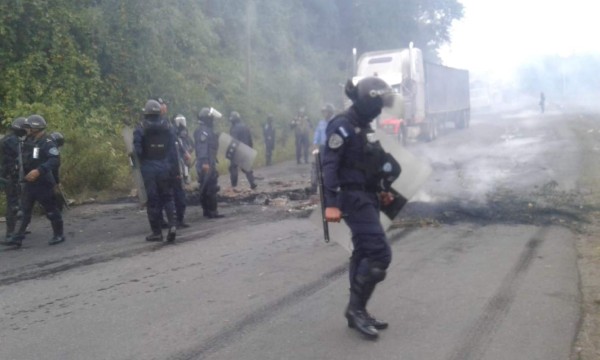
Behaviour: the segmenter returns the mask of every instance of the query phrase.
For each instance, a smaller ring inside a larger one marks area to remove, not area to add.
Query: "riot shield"
[[[143,208],[147,202],[147,196],[142,175],[140,166],[141,164],[137,155],[135,152],[133,144],[133,129],[129,127],[124,127],[122,131],[123,139],[124,139],[132,171],[133,178],[137,191],[140,204]]]
[[[401,171],[400,176],[391,184],[391,191],[394,195],[394,201],[388,206],[382,208],[380,214],[380,221],[385,231],[387,231],[395,218],[406,203],[414,196],[430,175],[432,171],[430,165],[426,162],[417,158],[411,153],[403,147],[393,138],[389,135],[378,129],[375,132],[375,136],[386,152],[392,155],[401,167]],[[343,222],[339,223],[328,223],[329,238],[351,253],[353,248],[350,229]],[[312,222],[322,228],[322,222],[321,211],[314,211],[309,218]]]
[[[219,154],[237,165],[242,169],[246,171],[251,171],[257,153],[254,149],[225,133],[221,133],[219,136]]]

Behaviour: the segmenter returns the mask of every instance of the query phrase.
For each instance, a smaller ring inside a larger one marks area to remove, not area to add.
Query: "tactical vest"
[[[145,123],[144,126],[143,149],[143,158],[149,160],[163,160],[167,158],[170,144],[171,136],[169,129],[161,124]]]
[[[388,153],[384,150],[379,140],[375,139],[375,132],[371,129],[358,128],[357,134],[363,147],[361,160],[351,162],[350,166],[362,171],[366,178],[367,186],[378,186],[383,190],[388,191],[392,183],[400,174],[400,166],[396,160]]]

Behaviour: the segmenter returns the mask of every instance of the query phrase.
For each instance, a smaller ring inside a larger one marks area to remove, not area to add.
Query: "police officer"
[[[252,136],[249,129],[241,120],[240,114],[234,110],[230,115],[229,119],[231,123],[230,134],[233,138],[247,145],[252,148],[253,146]],[[238,165],[233,162],[230,162],[229,170],[230,174],[231,186],[235,188],[238,182]],[[254,176],[252,170],[248,171],[242,169],[250,185],[251,189],[255,189],[257,187]]]
[[[212,219],[225,216],[217,212],[217,194],[221,188],[218,185],[218,173],[216,168],[217,162],[217,154],[219,143],[218,138],[218,134],[214,132],[214,120],[223,117],[218,111],[212,108],[205,107],[201,109],[198,115],[199,125],[193,134],[196,154],[196,169],[198,177],[200,197],[203,210],[203,216]]]
[[[263,126],[263,135],[265,144],[265,148],[266,166],[272,165],[272,156],[275,145],[275,130],[273,126],[273,115],[268,115],[266,123]]]
[[[141,171],[148,199],[147,204],[147,214],[152,233],[146,237],[146,241],[163,241],[161,226],[162,210],[165,210],[168,225],[167,242],[174,242],[176,235],[176,231],[173,196],[172,179],[177,175],[173,173],[177,163],[177,158],[175,146],[176,140],[174,134],[170,128],[168,120],[161,116],[161,106],[157,100],[147,100],[144,109],[144,118],[141,124],[133,131],[133,145],[141,164]]]
[[[62,212],[65,205],[68,205],[66,197],[65,197],[60,184],[60,169],[58,168],[53,172],[55,183],[55,194],[57,199],[57,203],[61,212]],[[61,149],[65,142],[64,135],[60,132],[56,131],[50,134],[50,138],[54,141],[59,149]]]
[[[184,221],[186,206],[186,196],[183,184],[186,183],[188,176],[188,167],[191,163],[191,140],[187,134],[186,119],[183,115],[179,114],[173,118],[173,129],[176,140],[177,160],[177,166],[173,171],[177,176],[173,179],[174,200],[177,228],[186,228],[190,226]]]
[[[392,89],[382,80],[376,77],[367,77],[358,82],[355,87],[350,80],[344,90],[352,102],[350,107],[330,120],[326,130],[327,141],[324,151],[322,163],[325,189],[325,217],[327,221],[339,222],[343,216],[351,231],[354,249],[349,264],[350,298],[345,314],[349,326],[371,339],[378,338],[378,330],[387,328],[388,324],[375,319],[367,312],[366,305],[377,284],[385,278],[387,269],[391,261],[391,250],[379,219],[379,205],[389,205],[394,197],[388,192],[392,182],[399,174],[399,165],[397,173],[387,174],[390,170],[389,155],[385,153],[378,142],[374,142],[370,124],[380,113],[384,105],[390,105],[393,100]]]
[[[21,185],[19,179],[19,159],[22,155],[22,145],[26,135],[26,131],[24,126],[26,121],[24,117],[14,119],[11,125],[11,133],[2,139],[2,161],[1,176],[6,182],[4,189],[6,196],[6,236],[5,241],[8,241],[14,232],[17,220],[17,215],[20,209]]]
[[[38,114],[27,117],[24,126],[27,132],[27,138],[24,144],[22,154],[25,185],[22,197],[23,217],[19,229],[5,244],[20,247],[22,242],[25,237],[26,229],[31,220],[34,203],[38,201],[44,209],[53,229],[53,236],[49,241],[49,245],[54,245],[65,241],[62,216],[58,206],[55,194],[55,184],[54,173],[58,171],[60,164],[60,154],[57,146],[50,136],[46,135],[45,130],[47,125],[45,119]]]

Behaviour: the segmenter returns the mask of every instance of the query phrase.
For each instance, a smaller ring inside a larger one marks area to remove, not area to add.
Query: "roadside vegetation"
[[[452,21],[462,16],[462,6],[455,0],[425,2],[414,0],[381,0],[369,2],[329,0],[294,0],[278,1],[256,0],[51,0],[7,0],[0,3],[0,120],[5,129],[15,117],[39,113],[49,122],[49,129],[63,132],[67,141],[63,150],[62,183],[72,197],[81,198],[93,193],[126,191],[131,186],[120,131],[123,126],[136,124],[140,117],[140,109],[149,97],[161,97],[169,103],[169,114],[183,113],[193,131],[197,113],[203,106],[213,106],[225,115],[237,110],[253,130],[259,152],[258,162],[264,162],[261,127],[268,114],[273,114],[279,138],[275,161],[291,157],[293,141],[287,125],[300,106],[304,106],[315,121],[322,105],[329,101],[341,107],[343,98],[340,85],[352,72],[351,49],[356,46],[360,52],[379,49],[406,47],[411,40],[424,50],[430,59],[436,60],[436,49],[449,40],[448,29]],[[223,119],[218,130],[228,131],[228,121]]]

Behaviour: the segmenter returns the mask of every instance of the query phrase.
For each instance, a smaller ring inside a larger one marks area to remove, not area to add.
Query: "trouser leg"
[[[230,163],[229,169],[230,175],[231,186],[234,187],[236,187],[238,182],[238,166],[233,163]]]

